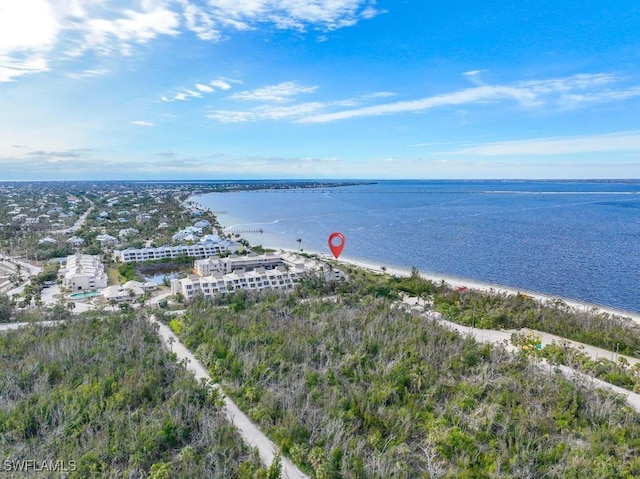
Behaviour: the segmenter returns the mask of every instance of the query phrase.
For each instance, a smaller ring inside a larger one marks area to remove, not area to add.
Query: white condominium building
[[[250,254],[246,256],[231,256],[224,258],[211,258],[196,260],[194,263],[194,269],[197,274],[201,276],[207,276],[213,274],[223,274],[232,272],[241,269],[248,271],[258,268],[272,269],[279,266],[284,266],[286,263],[281,256],[273,253],[269,253],[262,255]]]
[[[279,289],[293,289],[294,282],[303,271],[287,271],[282,268],[268,269],[261,268],[251,271],[241,271],[204,277],[192,276],[188,278],[171,280],[172,294],[181,293],[187,300],[192,299],[195,294],[199,292],[203,294],[205,298],[210,298],[215,295],[232,292],[240,289],[251,290],[260,290],[268,288]]]
[[[106,287],[108,282],[107,274],[99,256],[86,255],[78,253],[67,257],[66,267],[59,272],[62,277],[63,286],[74,291],[97,289]]]
[[[187,278],[171,280],[172,294],[181,293],[188,301],[197,293],[202,293],[206,299],[218,294],[222,294],[241,289],[246,290],[261,290],[269,288],[285,290],[293,288],[295,283],[305,271],[316,271],[322,273],[327,280],[345,280],[346,276],[342,271],[319,261],[302,257],[296,254],[283,252],[279,254],[255,255],[221,258],[213,258],[195,261],[195,269],[201,276],[191,275]]]
[[[198,258],[206,258],[212,256],[216,256],[228,252],[237,252],[239,244],[228,240],[221,240],[216,242],[210,241],[197,243],[192,245],[165,246],[154,248],[128,249],[115,251],[115,258],[122,262],[141,262],[149,260],[156,260],[168,258],[173,258],[181,255]]]
[[[327,279],[334,279],[338,280],[344,277],[344,273],[339,270],[331,270],[331,266],[313,259],[307,258],[297,254],[281,250],[275,253],[269,253],[261,255],[253,254],[249,254],[245,256],[230,256],[223,258],[213,257],[194,261],[194,267],[195,273],[201,276],[207,276],[215,274],[224,274],[239,270],[250,271],[258,268],[271,269],[278,267],[284,267],[284,269],[299,268],[303,270],[323,270]]]

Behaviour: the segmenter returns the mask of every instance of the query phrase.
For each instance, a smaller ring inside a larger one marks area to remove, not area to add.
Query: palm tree
[[[301,244],[302,240],[303,239],[299,238],[296,240],[298,244],[298,252],[300,252],[301,248]]]
[[[66,304],[66,307],[69,312],[70,312],[76,308],[76,303],[72,301],[68,301]]]

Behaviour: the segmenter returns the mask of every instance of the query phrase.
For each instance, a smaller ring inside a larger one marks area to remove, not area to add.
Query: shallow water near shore
[[[264,233],[242,233],[252,243],[329,254],[327,239],[332,232],[340,230],[346,237],[346,246],[341,259],[352,259],[388,267],[408,268],[415,266],[422,272],[463,278],[577,300],[621,310],[640,312],[640,296],[637,291],[640,275],[640,181],[384,181],[366,185],[329,188],[214,193],[193,198],[202,205],[214,211],[225,211],[217,216],[222,225],[232,230],[252,230],[263,229]]]

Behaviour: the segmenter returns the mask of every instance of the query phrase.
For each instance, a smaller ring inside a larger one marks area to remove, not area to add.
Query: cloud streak
[[[244,91],[231,95],[228,99],[244,101],[259,102],[266,104],[246,110],[215,110],[208,113],[208,118],[224,123],[236,123],[268,120],[279,121],[283,120],[300,121],[312,115],[319,114],[328,109],[343,107],[353,107],[396,95],[387,91],[370,93],[351,98],[322,102],[312,102],[294,103],[296,95],[316,93],[318,86],[304,86],[294,81],[261,87],[250,91]]]
[[[512,101],[526,108],[532,108],[550,105],[560,109],[575,108],[587,103],[613,101],[640,96],[640,86],[635,86],[617,90],[602,87],[618,81],[614,74],[600,73],[598,74],[581,74],[563,78],[520,82],[509,85],[482,85],[453,92],[412,100],[395,102],[319,114],[299,119],[299,123],[321,123],[365,117],[412,113],[421,113],[432,109],[453,106],[496,103],[502,101]]]
[[[489,143],[465,148],[448,153],[458,155],[492,156],[523,155],[558,155],[623,151],[640,151],[640,131],[632,131],[607,134],[576,137],[554,138],[543,138]]]
[[[275,102],[277,103],[291,101],[293,97],[303,93],[312,93],[317,90],[318,86],[304,86],[293,81],[270,85],[250,91],[244,91],[231,95],[232,99],[252,101],[263,102]]]
[[[230,84],[226,81],[221,79],[211,80],[208,85],[201,83],[196,83],[193,88],[182,88],[181,91],[171,96],[163,96],[159,99],[163,102],[186,101],[195,98],[202,98],[204,94],[210,94],[216,92],[216,89],[225,91],[232,88]]]
[[[208,117],[225,123],[271,120],[289,120],[304,124],[316,124],[360,118],[425,112],[439,108],[512,103],[527,109],[551,108],[559,111],[583,107],[588,104],[618,101],[640,96],[640,86],[611,88],[620,81],[615,75],[609,73],[581,74],[563,78],[526,81],[500,85],[480,85],[452,92],[411,100],[388,102],[388,98],[397,95],[391,92],[376,92],[345,99],[319,102],[315,101],[300,103],[294,102],[296,96],[302,94],[311,95],[320,89],[316,86],[305,86],[292,81],[231,94],[230,99],[266,103],[250,109],[216,110],[209,113]]]

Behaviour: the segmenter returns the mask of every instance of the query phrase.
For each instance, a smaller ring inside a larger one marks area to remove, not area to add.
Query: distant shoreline
[[[584,301],[531,291],[525,289],[491,283],[444,274],[419,271],[422,278],[438,283],[443,280],[453,288],[463,287],[487,293],[525,294],[541,302],[560,300],[572,308],[587,310],[595,309],[601,312],[630,319],[640,325],[640,314],[635,312],[622,310]],[[378,264],[366,259],[358,259],[345,256],[338,259],[337,261],[346,265],[351,265],[370,270],[382,274],[382,264]],[[399,276],[411,276],[411,266],[391,265],[384,264],[387,274]],[[334,260],[333,256],[326,252],[309,249],[304,249],[305,253],[316,255],[325,260]],[[275,244],[263,246],[267,248],[298,253],[296,249]],[[202,208],[209,208],[196,200],[196,194],[187,198]],[[230,226],[219,223],[224,228]]]

